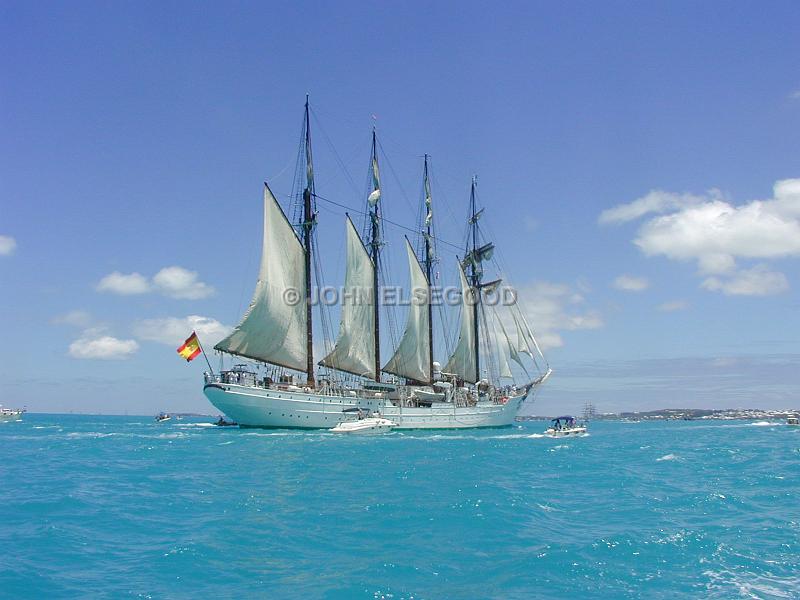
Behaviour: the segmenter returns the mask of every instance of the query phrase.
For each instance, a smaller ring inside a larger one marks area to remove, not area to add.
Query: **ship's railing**
[[[216,373],[204,372],[204,380],[206,384],[212,383],[231,384],[264,389],[274,389],[283,391],[313,393],[317,395],[357,399],[382,399],[385,395],[377,395],[374,391],[350,388],[327,382],[323,382],[315,388],[291,384],[274,382],[268,377],[257,378],[255,373],[235,370]]]

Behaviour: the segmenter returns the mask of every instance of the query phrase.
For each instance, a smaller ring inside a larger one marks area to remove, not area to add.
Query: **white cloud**
[[[197,299],[204,298],[214,293],[214,288],[198,280],[198,276],[197,272],[187,270],[179,266],[171,266],[161,269],[153,278],[153,285],[163,294],[173,298],[182,299]]]
[[[90,329],[84,331],[80,338],[71,343],[69,347],[69,355],[74,358],[79,359],[123,360],[131,357],[138,350],[139,346],[135,340],[123,340],[107,335],[100,329]]]
[[[597,221],[601,224],[619,224],[638,219],[650,213],[661,214],[703,203],[709,197],[722,200],[722,196],[719,190],[713,189],[708,192],[707,197],[690,194],[680,194],[659,190],[652,190],[646,195],[630,203],[618,205],[601,213]]]
[[[120,295],[133,295],[157,292],[169,297],[177,299],[199,299],[204,298],[214,293],[214,288],[198,279],[198,273],[179,266],[171,266],[161,269],[151,280],[137,272],[125,274],[116,271],[102,278],[95,288],[100,292],[108,292]]]
[[[16,240],[12,236],[0,235],[0,256],[7,256],[13,254],[17,246]]]
[[[749,269],[741,269],[727,278],[710,277],[703,281],[702,287],[712,291],[720,291],[727,295],[738,295],[763,296],[772,295],[787,291],[789,287],[788,281],[782,273],[770,271],[768,266],[762,264]]]
[[[152,341],[168,345],[180,345],[194,330],[205,348],[211,348],[231,331],[232,327],[223,324],[212,318],[194,315],[181,318],[171,317],[164,318],[146,319],[134,323],[133,330],[135,336],[142,340]]]
[[[789,287],[784,274],[770,271],[766,264],[750,269],[739,268],[736,261],[742,259],[774,259],[800,256],[800,179],[787,179],[774,183],[773,199],[755,200],[737,206],[724,199],[718,191],[713,190],[704,196],[676,195],[665,192],[653,192],[631,203],[618,206],[601,214],[600,221],[607,223],[620,223],[652,213],[667,213],[649,218],[639,228],[634,242],[647,256],[660,256],[679,261],[694,261],[700,273],[709,276],[703,283],[704,288],[731,294],[765,295],[781,292]]]
[[[796,90],[792,92],[789,97],[792,99],[796,100],[800,100],[800,90]]]
[[[663,303],[657,307],[659,311],[669,312],[673,312],[687,309],[690,305],[684,300],[674,300]]]
[[[56,324],[62,324],[80,327],[88,327],[92,321],[92,317],[88,312],[81,310],[74,310],[62,315],[59,315],[53,318],[52,322]]]
[[[107,292],[122,295],[131,295],[144,294],[150,292],[151,288],[147,278],[138,273],[125,274],[115,271],[101,279],[95,288],[99,292]]]
[[[621,275],[616,277],[613,283],[613,287],[622,291],[637,292],[646,290],[649,286],[649,282],[646,278],[627,275]]]
[[[599,312],[586,306],[586,300],[569,285],[547,282],[537,282],[518,289],[518,302],[542,349],[558,347],[565,345],[559,331],[567,330],[594,329],[604,326],[603,319]]]

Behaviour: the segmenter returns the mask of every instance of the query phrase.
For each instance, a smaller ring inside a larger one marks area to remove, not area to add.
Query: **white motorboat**
[[[26,409],[15,409],[0,407],[0,421],[14,421],[21,420],[22,416]]]
[[[171,419],[171,415],[162,412],[162,413],[157,414],[155,418],[156,422],[160,423]]]
[[[794,426],[800,426],[800,419],[796,416],[789,416],[787,419],[787,425]]]
[[[343,410],[345,419],[330,430],[334,433],[351,434],[370,434],[387,432],[393,429],[396,425],[393,421],[381,417],[379,413],[372,414],[357,408],[352,408]]]
[[[552,425],[545,431],[545,435],[556,437],[577,436],[587,434],[587,429],[586,425],[577,423],[575,417],[567,415],[558,417],[552,420]]]

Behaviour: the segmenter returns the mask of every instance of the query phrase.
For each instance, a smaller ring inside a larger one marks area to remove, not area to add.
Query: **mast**
[[[308,94],[306,95],[305,110],[305,149],[307,184],[303,194],[303,243],[305,251],[304,264],[305,268],[306,306],[306,323],[307,337],[306,341],[307,361],[306,369],[308,386],[313,386],[315,382],[313,350],[312,310],[311,291],[312,232],[315,224],[315,218],[312,205],[312,197],[315,193],[310,127]]]
[[[375,358],[375,381],[380,382],[381,378],[380,344],[379,329],[379,256],[381,243],[380,234],[380,214],[379,209],[380,187],[377,152],[376,132],[373,126],[372,139],[372,147],[371,166],[373,178],[373,190],[369,197],[368,202],[370,206],[369,213],[371,224],[370,254],[374,264],[373,279],[374,332]]]
[[[428,323],[429,345],[429,364],[431,381],[434,377],[433,363],[434,361],[433,342],[433,322],[432,313],[433,311],[431,298],[433,254],[432,251],[432,202],[428,170],[428,155],[424,154],[424,189],[426,209],[425,226],[426,224],[425,247],[425,264],[426,276],[428,283]]]
[[[473,291],[472,307],[474,326],[474,357],[476,368],[476,377],[480,382],[480,374],[479,351],[480,346],[479,339],[478,303],[480,302],[480,291],[481,269],[479,270],[477,234],[478,230],[477,222],[479,217],[476,208],[475,187],[476,189],[476,176],[473,176],[471,186],[470,198],[471,212],[470,224],[472,232],[471,270],[470,281]]]

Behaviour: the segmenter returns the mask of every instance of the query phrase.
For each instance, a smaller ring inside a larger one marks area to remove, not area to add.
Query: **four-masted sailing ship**
[[[387,363],[381,361],[380,291],[383,241],[381,184],[376,134],[373,128],[369,188],[364,212],[366,244],[349,216],[345,217],[346,247],[346,271],[340,306],[340,325],[335,343],[326,346],[326,355],[314,364],[312,281],[320,272],[315,268],[317,212],[311,141],[310,111],[306,99],[301,150],[298,161],[299,187],[296,222],[292,224],[266,182],[264,187],[263,240],[260,269],[253,298],[239,325],[213,348],[221,353],[248,359],[252,362],[205,374],[204,393],[212,404],[244,427],[333,428],[355,409],[384,416],[400,429],[497,427],[512,424],[523,403],[550,376],[550,369],[518,304],[507,305],[504,317],[486,299],[502,283],[500,279],[484,282],[485,267],[493,258],[495,245],[482,239],[479,224],[483,211],[477,209],[475,177],[471,184],[467,242],[454,266],[460,283],[458,336],[443,368],[434,358],[435,351],[447,352],[446,343],[435,348],[433,318],[434,296],[432,282],[437,261],[428,155],[423,164],[423,199],[417,231],[421,257],[406,236],[405,242],[412,290],[405,328]],[[526,380],[515,384],[510,362]]]

